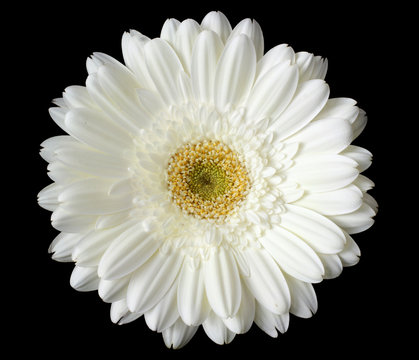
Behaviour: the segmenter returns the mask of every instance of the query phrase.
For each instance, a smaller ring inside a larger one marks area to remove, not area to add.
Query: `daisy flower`
[[[344,267],[358,263],[360,250],[350,235],[366,230],[372,225],[378,204],[367,192],[373,185],[372,181],[360,174],[371,165],[371,152],[350,143],[365,129],[366,114],[349,98],[329,99],[329,88],[326,82],[327,60],[306,52],[296,52],[286,44],[276,46],[265,53],[262,30],[255,20],[245,19],[233,28],[221,12],[209,12],[202,21],[168,19],[164,24],[159,38],[151,39],[135,30],[122,34],[123,64],[105,53],[95,53],[87,60],[87,86],[69,86],[50,110],[51,117],[68,135],[52,137],[42,143],[41,155],[48,163],[49,176],[54,181],[39,193],[39,205],[52,212],[52,226],[61,232],[49,246],[54,260],[76,263],[69,282],[78,291],[98,291],[100,297],[111,305],[111,319],[114,323],[125,324],[143,316],[150,329],[161,333],[167,347],[180,348],[190,340],[201,325],[208,336],[218,344],[230,343],[236,335],[247,332],[254,323],[273,338],[287,329],[290,313],[305,319],[317,311],[317,300],[312,284],[338,276]]]

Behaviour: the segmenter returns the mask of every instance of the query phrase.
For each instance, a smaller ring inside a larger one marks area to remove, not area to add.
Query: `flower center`
[[[169,161],[168,166],[168,188],[173,201],[184,213],[205,219],[222,220],[236,208],[246,196],[250,185],[248,174],[246,169],[236,153],[227,146],[219,141],[204,140],[196,143],[189,143],[179,148]]]

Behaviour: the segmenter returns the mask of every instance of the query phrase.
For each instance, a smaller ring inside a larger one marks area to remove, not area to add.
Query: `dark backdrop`
[[[400,267],[396,269],[393,260],[399,256],[400,233],[391,224],[395,192],[389,189],[390,178],[396,177],[395,148],[391,139],[398,137],[396,125],[398,120],[394,97],[399,92],[394,84],[403,70],[394,63],[402,56],[403,22],[395,25],[409,9],[400,12],[384,6],[379,8],[350,2],[329,4],[313,1],[310,6],[302,2],[266,4],[260,1],[229,5],[225,2],[197,3],[190,5],[180,2],[157,2],[145,4],[138,2],[111,2],[58,3],[51,5],[29,5],[15,11],[16,21],[6,34],[13,47],[9,57],[16,65],[9,70],[20,88],[11,94],[18,103],[15,109],[19,115],[13,137],[24,143],[25,159],[18,161],[20,178],[26,183],[21,189],[26,201],[16,216],[15,234],[11,239],[16,265],[11,269],[16,289],[6,297],[12,302],[6,312],[15,331],[10,333],[10,340],[21,345],[13,347],[16,353],[27,351],[48,357],[69,355],[75,357],[89,355],[98,358],[115,356],[144,357],[147,352],[168,356],[193,354],[197,356],[271,355],[277,358],[301,358],[312,355],[324,358],[353,357],[385,353],[393,349],[402,352],[404,348],[398,342],[411,331],[399,324],[404,312]],[[369,115],[368,127],[355,143],[368,149],[374,154],[373,166],[364,173],[376,182],[376,187],[371,193],[378,201],[380,208],[375,224],[369,231],[353,236],[362,251],[361,262],[354,267],[345,269],[339,278],[315,285],[320,307],[312,319],[299,319],[292,315],[288,332],[273,340],[255,326],[245,335],[238,335],[230,345],[219,346],[211,342],[201,328],[186,348],[176,351],[166,349],[161,335],[149,330],[142,318],[133,323],[121,326],[114,325],[109,318],[109,304],[103,303],[96,292],[80,293],[70,287],[69,278],[74,264],[53,262],[46,250],[57,233],[50,225],[50,213],[36,205],[36,193],[51,182],[46,174],[46,164],[38,155],[40,143],[46,138],[63,133],[47,115],[52,99],[60,96],[66,85],[84,85],[86,77],[85,60],[93,51],[102,51],[122,61],[121,38],[124,31],[135,29],[152,38],[157,37],[166,18],[173,17],[179,20],[193,18],[199,22],[210,10],[220,10],[227,16],[233,26],[248,16],[260,22],[265,38],[265,51],[280,43],[288,43],[297,51],[307,51],[329,58],[329,70],[326,79],[331,89],[331,97],[352,97]],[[25,13],[25,21],[16,15],[19,10]]]

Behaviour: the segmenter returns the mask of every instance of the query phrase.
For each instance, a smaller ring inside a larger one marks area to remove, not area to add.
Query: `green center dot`
[[[189,180],[187,182],[192,193],[199,196],[204,200],[212,200],[226,193],[229,187],[230,182],[224,170],[221,166],[211,163],[197,163],[191,171]]]

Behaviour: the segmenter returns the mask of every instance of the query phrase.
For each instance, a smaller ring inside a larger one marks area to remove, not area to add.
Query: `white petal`
[[[362,191],[354,185],[349,185],[341,189],[326,192],[316,193],[307,193],[293,204],[305,207],[324,215],[338,215],[352,212],[358,209],[362,204]]]
[[[54,211],[51,216],[52,226],[56,229],[68,233],[86,233],[93,229],[97,220],[97,216],[80,214],[67,211],[60,206],[58,206]]]
[[[203,31],[197,38],[192,52],[191,71],[192,87],[196,99],[200,101],[209,103],[213,101],[215,70],[216,72],[217,63],[223,49],[223,45],[219,37],[213,31]]]
[[[98,289],[99,279],[97,272],[97,267],[83,267],[75,266],[70,278],[70,285],[76,290],[84,292],[96,290]]]
[[[296,164],[288,170],[287,174],[290,180],[299,184],[304,188],[311,192],[321,192],[330,191],[342,188],[350,184],[355,180],[359,173],[356,162],[348,157],[340,155],[319,154],[315,156],[303,156],[296,158]]]
[[[113,194],[109,193],[112,183],[96,178],[87,178],[73,183],[66,187],[61,193],[58,198],[61,203],[60,207],[69,212],[73,212],[75,214],[98,215],[116,212],[129,209],[133,207],[132,198],[132,191],[125,194]]]
[[[172,18],[168,19],[167,19],[163,25],[160,36],[163,39],[167,41],[173,45],[175,43],[176,35],[177,30],[180,24],[180,23],[177,19]]]
[[[256,299],[258,301],[268,309],[276,314],[283,314],[287,312],[290,306],[290,296],[287,284],[283,275],[279,267],[268,252],[263,249],[252,249],[244,252],[248,264],[250,269],[250,277],[243,279],[245,282],[248,288]]]
[[[298,86],[293,99],[279,117],[273,120],[273,127],[278,134],[280,140],[284,139],[301,129],[309,123],[319,113],[326,103],[329,96],[329,86],[322,80],[315,79],[317,80],[310,80],[301,84]]]
[[[91,57],[92,58],[88,58],[86,64],[89,75],[96,73],[100,67],[106,64],[113,64],[120,67],[124,67],[124,65],[114,58],[104,53],[98,52],[94,52]]]
[[[118,178],[128,177],[130,174],[128,170],[129,166],[129,162],[126,160],[119,157],[114,157],[104,153],[96,151],[81,143],[78,143],[73,145],[58,149],[55,151],[56,155],[56,159],[60,161],[64,164],[77,170],[84,173],[99,177]]]
[[[132,139],[124,130],[113,122],[102,113],[86,108],[78,108],[70,111],[66,114],[65,123],[67,129],[70,135],[71,135],[80,141],[92,147],[110,154],[118,155],[122,155],[132,147]]]
[[[179,319],[169,328],[165,329],[162,333],[165,344],[170,349],[173,345],[173,349],[179,349],[186,345],[190,341],[197,331],[198,327],[192,326],[188,326],[183,323],[181,319]]]
[[[235,315],[239,309],[241,298],[241,282],[235,259],[230,251],[221,246],[218,251],[214,252],[204,264],[204,276],[206,293],[210,306],[217,315],[223,318],[231,317]]]
[[[75,247],[82,237],[82,235],[78,234],[65,233],[61,232],[62,233],[58,234],[52,242],[48,250],[51,253],[53,253],[52,258],[57,261],[62,262],[72,262],[72,252]]]
[[[125,121],[129,127],[134,132],[138,129],[142,129],[148,127],[150,123],[150,119],[141,107],[137,97],[136,89],[140,88],[140,85],[136,79],[130,71],[124,67],[116,66],[112,64],[108,64],[99,68],[97,74],[97,78],[101,87],[111,101],[116,105],[118,109],[126,114]]]
[[[154,90],[154,85],[148,73],[145,60],[144,47],[146,43],[151,40],[149,38],[134,30],[132,30],[128,33],[124,33],[122,39],[122,49],[124,61],[127,66],[135,75],[140,86],[147,89]]]
[[[289,324],[289,313],[282,315],[278,315],[273,313],[266,308],[258,302],[256,302],[255,321],[256,325],[271,337],[278,337],[277,329],[282,333],[286,332]]]
[[[289,204],[285,205],[286,211],[281,214],[281,227],[283,227],[297,235],[305,241],[317,252],[329,254],[337,253],[343,249],[346,239],[341,229],[335,224],[327,218],[315,212],[302,207]]]
[[[340,252],[339,254],[320,254],[319,256],[324,266],[325,270],[324,278],[327,279],[332,279],[338,277],[341,273],[343,269],[342,263],[339,257]]]
[[[242,297],[240,307],[238,311],[235,316],[231,318],[223,319],[224,324],[233,332],[237,334],[241,334],[245,333],[250,330],[251,326],[252,326],[255,314],[255,298],[252,296],[243,283],[242,288]]]
[[[234,338],[236,334],[227,328],[221,318],[216,315],[215,313],[211,312],[210,314],[203,324],[203,328],[210,339],[216,343],[220,345],[227,344],[231,342]]]
[[[258,61],[257,65],[256,78],[257,80],[263,76],[267,72],[272,69],[276,66],[282,63],[287,63],[294,64],[295,54],[292,48],[286,44],[282,44],[276,46],[272,48]]]
[[[285,272],[301,280],[308,282],[318,282],[322,281],[324,272],[323,266],[319,258],[312,248],[306,244],[303,240],[281,227],[275,227],[271,230],[266,232],[265,236],[259,239],[262,244]]]
[[[328,153],[332,153],[337,154],[346,148],[352,142],[352,127],[348,121],[338,118],[327,118],[311,122],[311,123],[295,134],[287,139],[287,143],[297,142],[300,143],[299,150],[299,154]]]
[[[125,299],[126,295],[127,288],[130,280],[130,276],[128,276],[115,280],[110,280],[100,279],[98,289],[98,293],[104,302],[111,303],[118,301],[122,299]]]
[[[287,277],[287,280],[289,287],[291,295],[291,304],[290,313],[303,318],[308,318],[312,316],[317,310],[317,298],[314,290],[311,284],[295,279],[291,277]]]
[[[320,56],[315,56],[313,60],[314,63],[312,73],[310,78],[313,79],[322,79],[324,80],[326,76],[328,68],[328,60],[324,59]]]
[[[314,55],[307,52],[297,52],[295,55],[295,61],[299,69],[299,81],[302,82],[312,79],[311,75],[313,71],[314,65]]]
[[[362,132],[366,126],[367,122],[367,117],[365,111],[361,109],[359,109],[359,113],[358,115],[352,124],[353,136],[353,140],[357,138]]]
[[[179,284],[177,294],[177,301],[179,313],[183,321],[187,325],[192,325],[196,326],[201,324],[205,320],[209,313],[210,309],[205,293],[204,272],[202,266],[201,266],[196,269],[192,269],[187,262],[185,262],[179,276]]]
[[[344,150],[341,154],[350,158],[358,163],[358,168],[359,172],[362,172],[369,168],[372,162],[372,153],[367,150],[361,147],[350,145]]]
[[[232,38],[241,34],[247,35],[253,42],[255,47],[257,59],[258,60],[263,57],[264,47],[264,43],[263,34],[260,25],[254,20],[248,19],[244,19],[238,23],[233,29],[229,38],[227,41],[230,41]]]
[[[354,184],[363,192],[367,192],[367,191],[372,189],[375,185],[374,182],[365,176],[361,174],[355,179]]]
[[[338,255],[341,261],[343,266],[352,266],[358,263],[360,258],[361,253],[359,248],[357,244],[355,242],[350,235],[345,232],[344,231],[346,238],[346,243],[344,248]]]
[[[350,234],[358,233],[366,230],[372,226],[374,222],[373,216],[374,217],[376,213],[369,205],[364,202],[362,206],[357,210],[351,213],[341,215],[331,216],[330,215],[330,219],[345,230]]]
[[[247,107],[246,116],[249,122],[252,123],[263,118],[268,117],[276,118],[286,107],[292,99],[298,83],[298,72],[296,66],[287,63],[283,63],[267,71],[263,76],[258,78],[250,93],[249,97],[247,101]]]
[[[49,114],[56,124],[62,129],[66,132],[68,132],[65,122],[65,118],[67,113],[68,113],[69,109],[60,107],[52,107],[50,108],[49,109]]]
[[[351,124],[354,122],[358,115],[360,109],[356,106],[356,101],[352,99],[348,98],[334,98],[328,100],[326,104],[318,115],[317,117],[318,119],[331,118],[339,118],[347,120]]]
[[[115,239],[119,235],[133,225],[133,222],[127,222],[119,226],[109,229],[99,230],[95,230],[82,237],[78,244],[74,248],[72,255],[73,261],[77,262],[78,265],[83,266],[98,266],[101,259],[104,253],[109,246]]]
[[[147,324],[150,329],[154,331],[161,332],[170,327],[174,324],[179,317],[179,313],[177,309],[177,303],[178,281],[175,281],[169,290],[165,295],[153,308],[146,312],[144,316]]]
[[[129,309],[133,312],[146,312],[155,306],[163,297],[170,288],[177,276],[183,261],[183,257],[176,253],[168,254],[163,254],[157,251],[150,259],[133,274],[128,288],[127,297],[127,304]]]
[[[153,235],[155,234],[145,232],[143,225],[140,223],[131,227],[115,239],[103,255],[99,264],[98,272],[100,277],[110,280],[120,278],[132,272],[146,262],[156,251],[162,242]]]
[[[110,314],[111,320],[115,324],[119,322],[129,311],[126,305],[126,303],[125,299],[122,299],[111,304]]]
[[[211,30],[218,34],[221,40],[225,43],[231,32],[232,28],[226,16],[222,13],[218,11],[212,11],[205,16],[201,23],[202,29]]]
[[[68,86],[63,93],[63,98],[68,108],[75,108],[86,107],[88,108],[95,107],[95,103],[92,100],[85,86]]]
[[[52,183],[41,190],[38,194],[38,204],[43,208],[50,211],[54,211],[57,207],[59,204],[58,197],[62,189],[62,187],[56,183]]]
[[[239,105],[242,100],[246,98],[250,90],[254,80],[256,65],[256,56],[254,46],[251,40],[245,35],[240,35],[235,37],[226,45],[218,63],[215,76],[214,96],[215,104],[220,111],[224,111],[228,104]]]
[[[196,38],[201,30],[200,25],[196,21],[191,19],[187,19],[181,23],[178,27],[176,32],[176,36],[174,46],[180,59],[183,64],[184,68],[187,73],[190,73],[191,65],[192,51]]]
[[[149,73],[156,87],[162,98],[167,105],[177,104],[180,98],[177,88],[177,83],[179,72],[183,70],[182,64],[174,51],[166,41],[156,38],[147,43],[144,48],[146,56],[146,62]]]

